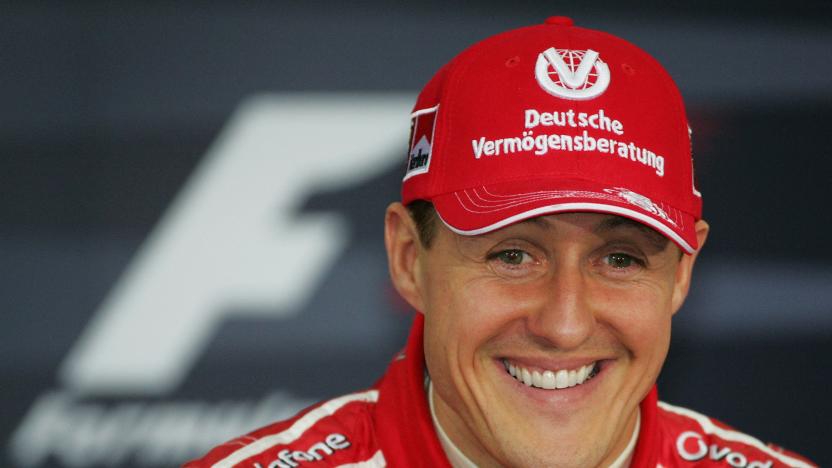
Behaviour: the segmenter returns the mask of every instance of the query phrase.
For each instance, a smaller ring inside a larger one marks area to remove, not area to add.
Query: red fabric
[[[373,388],[378,391],[378,402],[353,401],[342,406],[331,415],[319,419],[290,443],[272,445],[232,466],[251,468],[273,468],[329,466],[366,462],[381,453],[387,467],[450,467],[433,428],[424,387],[423,332],[423,316],[417,313],[405,350],[393,360],[385,374]],[[752,443],[726,439],[715,434],[709,434],[697,420],[662,408],[658,403],[655,386],[641,404],[641,428],[632,461],[632,467],[727,467],[731,466],[766,467],[799,466],[785,463]],[[312,412],[327,406],[327,402],[308,408],[291,419],[273,424],[219,446],[200,459],[185,464],[185,468],[208,468],[239,451],[253,447],[285,431]],[[810,466],[809,462],[777,447],[774,452],[783,453]],[[335,449],[322,447],[327,440],[334,441],[334,447],[343,447],[348,441],[349,447]],[[728,426],[711,419],[707,419],[712,425],[731,430]],[[319,456],[320,460],[304,460],[312,452]],[[749,437],[732,431],[729,438]],[[685,453],[678,448],[681,438]],[[335,435],[343,436],[343,440],[331,439]]]
[[[701,217],[702,203],[694,188],[689,128],[682,99],[671,77],[654,59],[633,44],[603,32],[573,26],[563,18],[546,24],[512,30],[483,40],[459,54],[433,77],[418,97],[413,114],[414,135],[410,145],[409,168],[402,186],[403,204],[419,199],[433,201],[444,223],[462,233],[481,233],[501,227],[500,221],[517,221],[542,214],[538,210],[582,202],[597,204],[596,212],[612,205],[610,213],[622,215],[618,208],[624,205],[636,213],[632,218],[647,217],[678,235],[673,239],[689,252],[698,248],[693,223]],[[430,150],[414,148],[424,134],[430,135]],[[439,106],[426,123],[422,112]],[[578,86],[566,84],[570,79],[583,78]],[[470,196],[475,190],[480,196],[470,204]],[[588,186],[587,197],[577,193]],[[511,202],[499,203],[506,193]],[[527,139],[535,145],[522,145]],[[578,206],[571,211],[585,211]]]

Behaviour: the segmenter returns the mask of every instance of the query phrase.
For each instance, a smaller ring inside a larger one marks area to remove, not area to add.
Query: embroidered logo
[[[416,111],[411,114],[411,130],[410,141],[406,174],[404,180],[418,174],[428,173],[437,112],[439,105],[431,108],[423,109]]]
[[[686,431],[679,435],[676,441],[676,446],[678,454],[686,461],[693,462],[699,462],[708,459],[718,462],[722,462],[733,467],[760,468],[771,468],[773,465],[773,460],[753,460],[738,451],[734,451],[729,447],[722,447],[714,443],[708,445],[702,435],[693,431]]]
[[[277,453],[277,458],[268,465],[268,468],[293,468],[308,462],[312,463],[322,461],[335,454],[336,451],[344,450],[348,448],[352,445],[345,435],[338,433],[333,433],[326,436],[325,440],[316,443],[312,445],[306,450],[294,450],[284,449]],[[252,468],[266,468],[259,463],[254,463]]]
[[[551,47],[539,54],[536,64],[535,74],[538,84],[548,93],[561,98],[573,100],[585,100],[597,97],[607,89],[610,81],[609,67],[599,57],[599,53],[591,49],[581,50],[557,49]]]
[[[616,187],[612,189],[604,189],[605,192],[616,195],[630,204],[636,206],[661,218],[673,226],[677,226],[677,223],[669,217],[665,211],[649,198],[625,188]]]

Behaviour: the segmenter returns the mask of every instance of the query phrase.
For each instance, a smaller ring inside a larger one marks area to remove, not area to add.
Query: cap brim
[[[557,188],[553,189],[551,180],[532,181],[524,180],[478,187],[435,196],[432,200],[439,216],[447,227],[458,234],[467,236],[484,234],[533,217],[564,212],[594,212],[622,216],[639,222],[666,236],[687,253],[694,253],[698,247],[694,216],[661,202],[651,200],[624,187],[613,187],[576,179],[560,179],[556,181]]]

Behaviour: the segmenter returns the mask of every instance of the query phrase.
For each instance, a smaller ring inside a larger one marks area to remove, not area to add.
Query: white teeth
[[[577,380],[578,383],[583,383],[585,380],[588,374],[588,366],[583,366],[585,367],[581,367],[578,371]]]
[[[523,383],[528,386],[531,386],[533,382],[532,381],[531,373],[525,368],[521,368],[521,372],[522,378]]]
[[[568,370],[559,370],[556,374],[556,387],[559,389],[568,388]]]
[[[533,386],[538,387],[542,387],[542,376],[539,372],[535,371],[533,372],[532,373],[532,382]]]
[[[543,384],[541,387],[545,389],[556,389],[556,380],[555,375],[552,371],[548,370],[543,373]]]
[[[536,370],[532,371],[504,360],[504,362],[507,372],[517,380],[528,386],[545,389],[561,389],[573,387],[581,384],[589,380],[596,364],[594,363],[575,369],[568,370],[562,369],[556,371],[548,370],[541,372]]]

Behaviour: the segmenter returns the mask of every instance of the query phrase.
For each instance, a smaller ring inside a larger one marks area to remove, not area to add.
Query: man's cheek
[[[636,281],[620,287],[611,287],[601,286],[595,287],[588,291],[587,298],[594,309],[611,316],[620,315],[625,316],[630,319],[637,318],[654,321],[654,317],[665,315],[671,308],[671,284],[654,279]]]
[[[517,315],[527,308],[528,296],[524,296],[516,291],[484,282],[470,285],[459,292],[455,302],[458,316],[467,322],[469,327],[478,328],[497,325]]]

